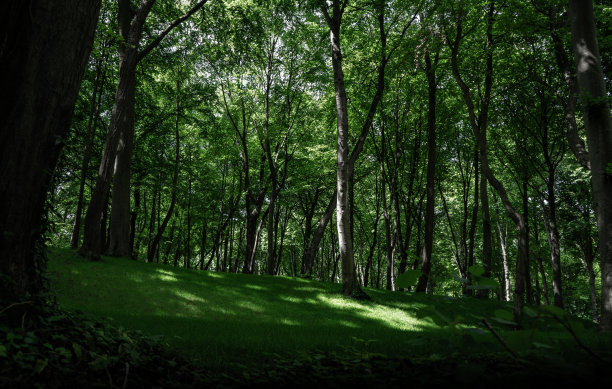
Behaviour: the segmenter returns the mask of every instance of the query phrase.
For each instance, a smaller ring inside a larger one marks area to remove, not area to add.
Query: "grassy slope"
[[[392,356],[444,354],[456,349],[468,353],[502,349],[489,333],[477,336],[477,343],[459,334],[467,333],[437,326],[430,318],[417,318],[424,307],[432,305],[449,318],[462,317],[461,322],[476,328],[481,317],[491,318],[496,309],[510,310],[509,305],[491,301],[400,293],[366,289],[373,301],[354,301],[341,298],[337,285],[295,278],[204,272],[106,257],[100,262],[85,262],[68,249],[50,249],[48,274],[52,289],[62,307],[71,310],[79,310],[112,319],[114,323],[152,335],[164,335],[169,343],[194,358],[205,360],[208,366],[224,365],[228,362],[244,362],[259,358],[266,353],[288,354],[311,350],[324,352],[344,349],[381,353]],[[553,331],[535,332],[503,333],[513,347],[529,347],[531,340],[563,347],[573,352],[576,347],[567,334]],[[591,344],[597,345],[603,340],[591,330],[580,334]]]

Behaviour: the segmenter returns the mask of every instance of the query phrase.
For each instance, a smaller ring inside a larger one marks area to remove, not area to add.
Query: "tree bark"
[[[597,222],[599,241],[601,277],[602,312],[600,324],[600,329],[604,331],[612,331],[612,122],[605,84],[602,71],[593,13],[593,2],[584,0],[570,0],[569,7],[575,63],[577,71],[578,86],[582,103],[592,174],[592,193]]]
[[[46,227],[43,222],[44,206],[53,171],[67,133],[84,70],[91,50],[100,7],[100,0],[70,1],[59,2],[39,2],[3,1],[0,6],[0,82],[2,86],[0,112],[0,176],[2,180],[0,187],[0,271],[3,297],[13,298],[38,291],[42,286],[40,275],[41,259],[35,254],[42,246],[41,233]]]
[[[96,61],[96,75],[94,81],[90,110],[85,141],[85,147],[83,151],[83,157],[81,165],[79,183],[79,191],[77,201],[77,208],[75,212],[75,218],[71,237],[70,246],[73,250],[79,247],[82,222],[83,204],[85,183],[87,179],[87,173],[89,170],[89,164],[91,157],[93,145],[97,128],[97,121],[100,111],[102,97],[106,75],[106,70],[102,68],[106,66],[107,54],[102,61]]]
[[[185,14],[174,21],[153,40],[140,50],[140,46],[144,24],[156,0],[142,0],[139,7],[133,10],[129,0],[120,0],[118,18],[119,32],[124,41],[119,47],[120,68],[117,89],[104,151],[97,178],[85,219],[84,241],[78,253],[93,260],[98,259],[102,250],[93,232],[97,227],[101,211],[102,195],[109,189],[114,176],[111,235],[111,241],[109,254],[117,256],[129,256],[130,188],[130,170],[133,147],[136,74],[136,68],[139,62],[160,43],[167,34],[203,6],[207,0],[200,1]]]
[[[430,276],[431,266],[431,257],[433,246],[433,240],[435,220],[434,218],[435,202],[435,183],[436,161],[436,99],[437,83],[435,74],[439,51],[435,56],[433,65],[427,48],[425,55],[425,71],[427,76],[428,86],[428,117],[427,121],[428,133],[428,157],[427,170],[426,189],[427,193],[425,219],[425,240],[421,257],[421,273],[416,288],[416,292],[426,292]]]

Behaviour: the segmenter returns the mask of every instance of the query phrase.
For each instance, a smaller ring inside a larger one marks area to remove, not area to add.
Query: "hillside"
[[[52,248],[48,268],[50,284],[60,306],[69,310],[78,310],[107,319],[113,324],[152,335],[162,335],[169,344],[193,361],[200,362],[213,369],[286,361],[292,358],[307,358],[311,355],[336,355],[348,358],[385,358],[428,361],[473,358],[485,354],[508,361],[513,359],[480,321],[484,318],[493,325],[513,350],[524,356],[537,354],[539,349],[555,350],[554,354],[579,360],[588,360],[588,354],[579,348],[568,332],[551,321],[531,324],[529,329],[511,332],[511,326],[503,325],[503,311],[510,313],[510,306],[500,302],[365,289],[372,298],[369,302],[348,300],[338,294],[338,285],[296,278],[205,272],[106,257],[100,262],[84,261],[69,250]],[[591,329],[582,330],[585,322],[573,320],[572,327],[579,333],[580,339],[591,347],[603,347],[603,339]]]

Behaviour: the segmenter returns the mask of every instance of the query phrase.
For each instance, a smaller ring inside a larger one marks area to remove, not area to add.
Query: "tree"
[[[91,50],[100,7],[100,0],[70,1],[49,3],[11,1],[0,4],[0,77],[4,104],[0,105],[0,114],[3,119],[0,125],[0,176],[2,180],[0,191],[0,272],[2,276],[2,297],[13,298],[38,291],[42,285],[40,274],[42,267],[40,252],[42,241],[44,206],[58,156],[65,140],[84,70]]]
[[[119,46],[120,70],[115,99],[105,146],[96,182],[86,214],[84,225],[84,239],[78,254],[93,260],[99,259],[102,249],[99,232],[101,215],[104,207],[104,201],[114,178],[111,214],[111,232],[109,254],[119,256],[127,256],[131,254],[130,249],[130,169],[134,138],[134,110],[135,104],[136,70],[138,63],[155,48],[156,48],[169,32],[200,9],[208,0],[201,0],[186,13],[172,22],[144,47],[139,48],[146,20],[156,0],[143,0],[137,9],[133,9],[130,0],[120,0],[118,13],[119,31],[122,41]]]
[[[605,331],[612,331],[612,120],[610,116],[610,109],[600,61],[600,57],[593,12],[593,2],[589,0],[570,0],[569,7],[572,35],[572,41],[578,80],[578,87],[583,108],[592,177],[592,191],[598,227],[602,292],[602,312],[600,328]]]

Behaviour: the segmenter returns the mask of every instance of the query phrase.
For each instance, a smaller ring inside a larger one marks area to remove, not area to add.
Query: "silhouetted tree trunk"
[[[490,210],[488,197],[487,180],[486,176],[483,173],[480,178],[480,191],[481,209],[483,242],[482,263],[485,270],[483,274],[484,277],[491,277],[491,268],[493,252],[492,247],[492,230],[490,218]],[[478,290],[478,296],[483,297],[488,297],[489,290]]]
[[[80,234],[82,218],[84,194],[85,183],[87,179],[87,173],[89,170],[89,164],[91,157],[93,145],[97,128],[97,122],[100,111],[102,94],[104,90],[104,86],[106,75],[106,69],[105,69],[108,53],[106,53],[104,59],[96,61],[96,74],[93,85],[93,89],[89,115],[85,140],[85,147],[83,151],[83,158],[81,164],[79,183],[79,191],[77,199],[77,205],[71,238],[70,247],[74,249],[78,248],[80,241]]]
[[[130,0],[118,0],[118,15],[119,33],[123,39],[119,47],[120,70],[118,83],[105,146],[97,178],[85,219],[84,241],[78,252],[83,256],[94,260],[99,258],[102,249],[93,232],[97,229],[101,212],[102,196],[110,187],[114,175],[111,234],[110,255],[121,256],[129,256],[130,182],[130,169],[133,146],[136,74],[136,68],[139,62],[157,46],[171,30],[188,18],[205,4],[207,0],[200,1],[186,13],[171,23],[149,43],[141,49],[140,45],[144,24],[156,0],[142,0],[138,8],[133,8]]]
[[[579,90],[582,101],[592,175],[592,191],[597,222],[599,241],[601,277],[602,313],[600,324],[600,329],[604,331],[612,331],[612,119],[610,115],[610,108],[602,72],[593,11],[593,2],[589,1],[570,0],[570,15],[573,45]]]
[[[35,253],[42,248],[41,232],[47,227],[42,224],[45,200],[57,159],[67,133],[78,92],[91,49],[100,7],[100,0],[49,2],[31,2],[8,0],[0,3],[0,96],[4,102],[0,106],[0,175],[2,182],[0,189],[0,291],[2,297],[13,299],[39,291],[42,285],[40,274],[42,264]]]

